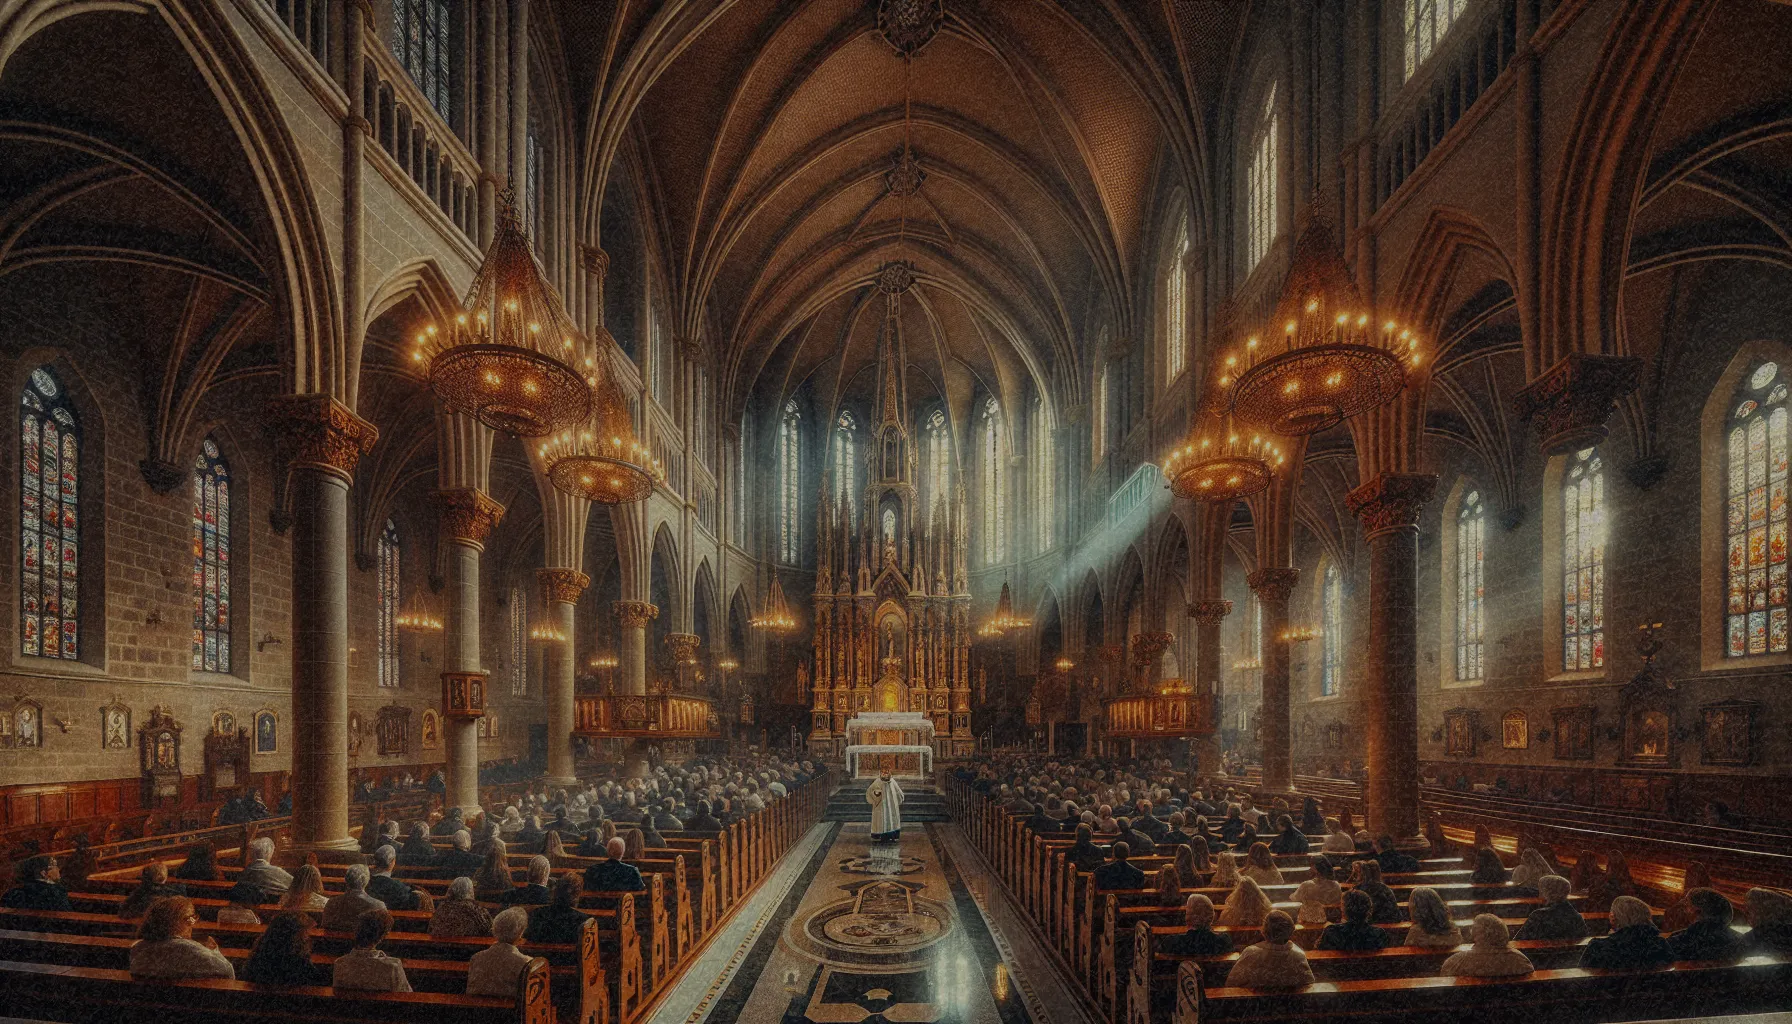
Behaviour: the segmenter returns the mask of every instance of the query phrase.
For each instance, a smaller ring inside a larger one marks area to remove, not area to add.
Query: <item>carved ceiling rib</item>
[[[191,460],[189,452],[190,436],[200,404],[212,386],[219,366],[247,330],[268,307],[264,303],[238,296],[212,295],[206,277],[192,277],[176,329],[167,349],[154,399],[150,404],[149,451],[139,467],[147,482],[160,493],[168,493],[189,479]]]

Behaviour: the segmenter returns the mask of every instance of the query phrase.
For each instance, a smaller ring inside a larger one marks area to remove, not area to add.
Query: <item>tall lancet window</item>
[[[1321,697],[1336,696],[1340,691],[1343,632],[1342,627],[1342,595],[1341,576],[1335,564],[1328,562],[1324,570],[1321,589],[1322,649]]]
[[[397,617],[401,594],[400,546],[398,529],[394,521],[388,517],[379,536],[377,558],[378,596],[377,619],[378,686],[395,689],[399,684],[399,658],[397,638]]]
[[[509,654],[512,695],[527,696],[528,640],[528,593],[524,587],[512,584],[509,597],[510,628],[509,643]]]
[[[944,498],[950,504],[950,478],[952,462],[951,440],[943,410],[935,409],[927,418],[923,430],[923,451],[926,464],[926,492],[928,496],[926,514],[930,522],[933,508],[939,499]]]
[[[230,469],[213,438],[203,439],[195,464],[192,537],[194,609],[191,668],[209,672],[231,671]]]
[[[1565,671],[1600,669],[1604,663],[1604,545],[1606,533],[1602,458],[1595,447],[1568,456],[1568,467],[1563,480],[1563,568],[1564,572],[1563,629],[1563,667]]]
[[[1054,495],[1054,451],[1051,421],[1043,400],[1036,400],[1033,410],[1032,421],[1033,432],[1030,438],[1032,495],[1036,550],[1041,554],[1053,548],[1056,510]]]
[[[881,522],[883,544],[894,546],[897,542],[897,526],[896,515],[893,509],[886,508],[882,513]]]
[[[786,402],[777,435],[778,525],[778,559],[785,564],[796,564],[800,531],[800,508],[801,416],[795,399]]]
[[[1003,453],[1006,448],[1000,409],[994,398],[986,399],[983,411],[980,469],[980,494],[976,497],[982,509],[982,535],[985,564],[998,564],[1005,561],[1007,556],[1006,534],[1007,530],[1005,493],[1006,475],[1003,471]]]
[[[393,24],[392,51],[425,98],[446,119],[451,119],[450,71],[453,59],[451,48],[453,20],[449,0],[395,0],[392,4]]]
[[[1188,303],[1189,249],[1187,218],[1180,218],[1177,235],[1172,244],[1170,261],[1166,271],[1164,319],[1164,382],[1167,386],[1181,374],[1186,364]]]
[[[47,366],[33,370],[21,395],[21,556],[20,575],[21,649],[23,654],[71,660],[79,658],[79,557],[80,429],[78,419],[59,380]]]
[[[1277,194],[1278,188],[1276,90],[1272,84],[1252,135],[1247,167],[1246,254],[1246,273],[1255,268],[1267,254],[1277,232]]]
[[[843,410],[837,420],[834,433],[833,458],[834,496],[837,504],[849,512],[849,520],[856,519],[856,504],[858,489],[856,473],[857,462],[857,426],[856,419],[850,410]]]
[[[1483,679],[1485,502],[1478,491],[1471,491],[1463,500],[1457,524],[1457,596],[1456,679],[1461,682]]]
[[[1750,373],[1735,397],[1727,440],[1727,552],[1726,657],[1786,652],[1788,648],[1787,492],[1789,447],[1788,385],[1776,362],[1764,362]]]

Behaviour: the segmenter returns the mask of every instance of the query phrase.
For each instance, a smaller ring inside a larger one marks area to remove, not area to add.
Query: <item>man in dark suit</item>
[[[67,891],[60,883],[60,867],[55,858],[47,855],[28,857],[17,869],[18,882],[0,898],[0,906],[17,909],[66,911],[72,909]]]
[[[531,859],[528,866],[526,884],[507,891],[498,900],[504,907],[548,905],[552,899],[552,893],[547,883],[552,866],[546,857],[538,855]]]
[[[583,882],[585,890],[601,892],[624,891],[644,891],[646,886],[639,869],[622,861],[622,857],[626,848],[625,841],[618,837],[611,840],[607,846],[608,858],[586,869]]]
[[[1129,819],[1121,818],[1117,821],[1119,828],[1119,838],[1125,841],[1131,850],[1138,852],[1142,855],[1148,855],[1156,853],[1156,846],[1152,838],[1134,827]]]
[[[1194,838],[1184,829],[1186,822],[1186,816],[1182,813],[1174,813],[1169,816],[1168,823],[1168,828],[1156,842],[1173,850],[1176,846],[1183,845],[1193,846],[1195,842]]]
[[[1169,829],[1170,825],[1154,816],[1152,802],[1142,800],[1137,803],[1138,814],[1132,821],[1133,828],[1151,838],[1154,843],[1160,842],[1162,837]]]
[[[1097,890],[1140,889],[1145,887],[1146,877],[1143,871],[1129,863],[1130,849],[1128,843],[1121,841],[1112,845],[1112,860],[1093,871],[1094,884]]]
[[[1419,862],[1411,856],[1397,849],[1393,837],[1384,833],[1376,839],[1374,845],[1376,859],[1380,864],[1384,875],[1417,872],[1420,868]]]
[[[452,848],[441,853],[435,865],[449,878],[464,876],[471,877],[477,873],[483,863],[483,859],[471,851],[471,834],[463,829],[452,834]]]
[[[694,831],[720,831],[725,827],[720,820],[714,816],[711,804],[707,801],[698,801],[695,814],[686,824],[686,829]]]
[[[400,859],[406,864],[407,868],[433,866],[437,853],[429,837],[429,830],[426,825],[419,823],[413,827],[412,832],[400,851]]]
[[[419,893],[393,877],[392,873],[396,860],[396,851],[392,845],[380,845],[373,854],[374,870],[367,886],[367,893],[385,904],[388,910],[417,910],[419,905]]]
[[[1189,896],[1184,906],[1184,923],[1188,931],[1165,936],[1159,944],[1159,951],[1168,954],[1200,956],[1223,956],[1232,952],[1233,944],[1230,937],[1215,932],[1212,927],[1216,914],[1212,902],[1207,896],[1198,893]]]

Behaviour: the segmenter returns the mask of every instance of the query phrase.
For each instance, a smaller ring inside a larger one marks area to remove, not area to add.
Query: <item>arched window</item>
[[[983,551],[985,564],[998,564],[1006,560],[1006,535],[1005,494],[1006,476],[1002,471],[1004,442],[1001,412],[994,397],[986,400],[983,412],[980,493],[977,499],[983,509]]]
[[[21,571],[20,575],[21,647],[23,654],[71,660],[79,658],[79,560],[80,423],[59,380],[48,366],[33,370],[21,396]]]
[[[930,523],[933,507],[941,497],[949,500],[950,478],[952,462],[951,440],[943,410],[935,409],[927,418],[923,431],[923,448],[927,471],[928,504],[926,514]]]
[[[1340,693],[1342,644],[1343,640],[1341,576],[1336,565],[1328,562],[1322,575],[1321,596],[1322,646],[1321,697],[1336,696]]]
[[[1164,382],[1167,386],[1181,374],[1186,364],[1187,337],[1189,236],[1186,218],[1181,218],[1171,249],[1171,257],[1166,271],[1164,321],[1165,371]]]
[[[1043,400],[1035,400],[1032,419],[1033,431],[1030,441],[1032,459],[1031,476],[1036,549],[1041,554],[1053,548],[1056,511],[1054,492],[1054,448],[1050,418]]]
[[[1485,505],[1478,491],[1470,491],[1462,500],[1456,527],[1456,678],[1459,682],[1483,679]]]
[[[779,559],[786,564],[795,564],[797,560],[797,547],[800,534],[799,487],[801,448],[801,421],[799,409],[794,399],[786,402],[779,427],[777,453],[778,457]]]
[[[453,62],[451,42],[454,37],[452,9],[448,0],[392,0],[393,20],[392,51],[423,95],[444,119],[452,121],[451,67]]]
[[[1099,462],[1104,456],[1107,434],[1109,383],[1108,364],[1104,357],[1099,367],[1093,384],[1091,402],[1092,447],[1093,461]]]
[[[1246,255],[1246,273],[1255,268],[1266,255],[1277,234],[1277,195],[1278,191],[1276,89],[1272,83],[1252,133],[1247,166]]]
[[[546,200],[550,179],[550,158],[545,141],[545,134],[531,104],[530,114],[527,120],[525,144],[525,172],[523,201],[525,222],[533,250],[539,255],[546,253],[550,223]]]
[[[1404,0],[1405,77],[1410,78],[1429,57],[1460,15],[1468,9],[1470,0]]]
[[[1603,499],[1603,461],[1594,447],[1570,455],[1563,481],[1563,667],[1565,671],[1598,669],[1604,666],[1604,549],[1606,529]]]
[[[1263,645],[1263,621],[1261,601],[1253,594],[1251,602],[1250,638],[1251,648],[1251,658],[1260,671],[1262,665]]]
[[[512,695],[523,696],[527,694],[528,642],[528,592],[523,586],[512,585],[509,597],[510,628],[508,637],[511,684]]]
[[[194,606],[191,668],[211,672],[231,671],[230,469],[213,438],[203,439],[195,464],[192,539]]]
[[[881,519],[882,533],[882,542],[887,545],[894,545],[896,541],[897,526],[896,515],[893,509],[886,508],[883,512]]]
[[[836,423],[833,448],[833,472],[836,503],[852,514],[849,518],[856,518],[856,498],[858,489],[856,476],[857,454],[857,422],[850,410],[843,410]]]
[[[377,559],[378,607],[377,612],[378,686],[391,688],[399,686],[399,660],[397,640],[397,618],[401,595],[400,547],[398,530],[394,521],[388,518],[382,528],[378,543]]]
[[[1788,385],[1776,362],[1762,362],[1743,381],[1734,400],[1727,439],[1726,592],[1726,656],[1733,657],[1788,651],[1787,517],[1788,449]]]

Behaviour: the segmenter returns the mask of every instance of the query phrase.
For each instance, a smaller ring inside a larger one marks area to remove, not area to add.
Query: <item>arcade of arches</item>
[[[1171,812],[1225,818],[1228,793],[1325,829],[1384,837],[1432,875],[1389,887],[1402,908],[1428,883],[1460,922],[1523,919],[1547,893],[1485,873],[1534,847],[1565,877],[1593,935],[1615,928],[1630,894],[1667,913],[1714,885],[1758,959],[1650,980],[1646,1000],[1579,968],[1586,938],[1519,936],[1538,973],[1510,999],[1587,1021],[1792,1007],[1791,922],[1771,932],[1792,818],[1778,787],[1792,777],[1792,592],[1786,560],[1792,443],[1792,6],[1768,0],[149,0],[0,0],[0,379],[15,398],[0,492],[17,557],[0,561],[0,597],[15,638],[0,651],[0,852],[26,885],[60,885],[67,908],[0,907],[0,992],[42,1020],[143,1019],[172,1005],[221,1020],[248,1012],[223,987],[174,1003],[131,981],[133,925],[108,918],[144,868],[210,843],[222,865],[186,893],[240,979],[260,933],[215,922],[259,834],[285,869],[316,862],[328,898],[377,855],[382,824],[431,823],[450,862],[458,814],[482,857],[496,825],[519,885],[550,854],[550,884],[578,874],[599,943],[540,940],[553,1012],[587,1021],[1183,1020],[1296,1014],[1464,1016],[1463,989],[1430,987],[1450,944],[1413,942],[1372,970],[1301,916],[1308,846],[1284,834],[1259,882],[1328,986],[1291,1007],[1224,983],[1232,960],[1181,953],[1184,896],[1208,893],[1237,948],[1270,941],[1203,852],[1164,896]],[[557,488],[548,450],[438,398],[411,343],[459,315],[494,238],[516,229],[662,474],[643,500],[606,506]],[[388,937],[427,1013],[531,1017],[530,978],[481,1003],[465,953],[434,944],[425,900]],[[1157,832],[1157,852],[1097,887],[1069,861],[1081,817],[1099,847]],[[625,913],[583,869],[638,870],[663,901]],[[396,874],[441,907],[457,874],[405,847]],[[907,790],[897,841],[874,832],[882,774]],[[605,868],[605,819],[646,842]],[[33,962],[92,972],[78,988],[31,980]],[[391,1019],[401,1010],[348,1002],[339,1016]],[[318,931],[319,962],[351,954]]]

